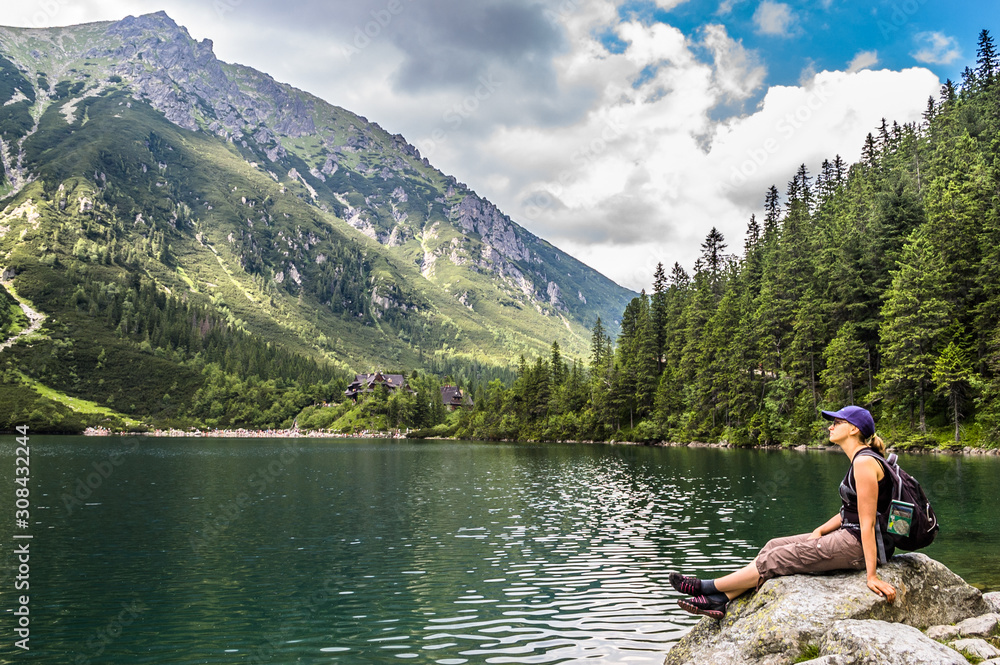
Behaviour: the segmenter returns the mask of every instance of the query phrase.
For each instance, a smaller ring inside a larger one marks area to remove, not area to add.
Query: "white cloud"
[[[862,51],[856,54],[849,64],[847,69],[848,73],[854,73],[875,66],[879,61],[877,51]]]
[[[670,26],[630,23],[620,26],[618,36],[629,45],[621,55],[582,45],[594,27],[581,25],[581,33],[571,38],[576,47],[555,66],[561,73],[559,87],[588,79],[603,90],[581,121],[560,127],[505,127],[462,149],[490,156],[484,170],[511,175],[507,186],[482,192],[517,221],[622,284],[634,289],[648,288],[657,261],[670,266],[676,260],[690,270],[706,234],[714,225],[724,233],[732,251],[739,251],[749,214],[760,211],[766,188],[775,183],[781,191],[802,162],[815,174],[823,160],[839,154],[848,162],[858,159],[864,138],[882,116],[902,122],[919,120],[927,95],[936,93],[940,83],[929,70],[836,72],[813,73],[801,85],[770,87],[756,113],[719,124],[710,119],[711,110],[741,90],[720,66],[727,58],[718,57],[711,67],[693,57],[695,44]],[[720,52],[739,53],[738,45],[720,28],[705,28],[703,45],[715,44]],[[627,84],[652,64],[656,72],[636,88]],[[744,61],[728,70],[754,72],[748,52]]]
[[[664,10],[669,10],[675,7],[688,1],[689,0],[655,0],[657,6]]]
[[[799,74],[798,81],[800,86],[805,86],[809,84],[817,74],[816,64],[814,60],[810,58],[808,58]]]
[[[955,38],[936,31],[918,33],[913,37],[918,49],[910,54],[919,62],[930,64],[947,65],[962,57]]]
[[[525,63],[516,51],[492,55],[474,43],[480,33],[462,35],[460,22],[427,28],[426,4],[404,2],[405,11],[352,58],[345,58],[341,49],[387,0],[298,0],[280,8],[245,0],[221,0],[234,9],[222,16],[205,0],[81,0],[63,7],[55,22],[64,24],[159,10],[161,5],[197,38],[212,38],[220,59],[245,63],[366,117],[417,145],[435,166],[468,184],[530,230],[631,289],[649,288],[655,263],[693,265],[702,240],[714,225],[724,233],[732,251],[739,251],[749,214],[760,211],[767,187],[774,183],[782,190],[801,162],[815,173],[824,157],[857,160],[864,137],[884,117],[902,122],[919,119],[928,95],[936,95],[941,84],[929,70],[817,72],[807,67],[798,85],[767,88],[759,107],[747,116],[718,121],[719,108],[760,92],[765,80],[764,64],[721,26],[710,25],[691,36],[664,24],[620,23],[616,0],[543,0],[544,15],[557,29],[563,44],[549,52],[529,43],[526,51],[539,61]],[[477,56],[482,69],[469,82],[400,90],[392,81],[415,53],[398,45],[395,29],[402,37],[440,35],[442,49],[452,40]],[[493,76],[500,85],[457,128],[445,115],[475,91],[476,76]],[[765,2],[758,8],[758,26],[784,34],[797,29],[793,11],[781,3]],[[626,46],[622,53],[609,53],[598,37],[611,29]],[[550,77],[541,90],[523,82],[530,70],[546,71]],[[723,0],[720,11],[747,0]],[[512,4],[530,8],[536,0]],[[866,62],[859,52],[852,65]]]
[[[722,0],[719,6],[715,12],[717,16],[723,16],[727,15],[731,13],[735,5],[737,5],[744,0]]]
[[[761,86],[767,73],[766,67],[761,63],[757,54],[744,48],[741,41],[731,39],[723,25],[714,24],[703,27],[704,43],[713,52],[715,71],[714,76],[716,83],[730,100],[744,100]]]
[[[769,89],[758,112],[745,118],[737,118],[718,125],[707,160],[711,169],[723,183],[724,195],[738,207],[758,208],[767,187],[774,183],[781,190],[800,164],[805,163],[814,174],[822,162],[839,154],[849,163],[858,160],[865,135],[872,131],[881,117],[903,123],[920,119],[919,101],[934,93],[940,85],[937,77],[927,69],[913,68],[903,71],[820,72],[805,86],[775,86]]]
[[[771,0],[764,0],[758,7],[753,16],[754,23],[759,33],[776,36],[790,36],[794,29],[795,18],[789,5]]]

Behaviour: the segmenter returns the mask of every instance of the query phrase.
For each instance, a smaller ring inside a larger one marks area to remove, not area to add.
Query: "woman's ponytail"
[[[863,443],[868,446],[882,456],[885,456],[886,448],[884,441],[876,434],[874,434]]]

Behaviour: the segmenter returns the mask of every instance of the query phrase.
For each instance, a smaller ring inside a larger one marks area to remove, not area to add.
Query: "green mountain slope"
[[[162,422],[207,418],[213,405],[198,405],[208,383],[267,381],[281,395],[283,381],[304,390],[297,399],[318,398],[348,369],[444,367],[482,378],[524,354],[544,353],[555,340],[570,354],[586,354],[590,327],[598,316],[613,323],[632,294],[522,228],[456,180],[436,171],[410,144],[359,117],[248,68],[217,61],[208,41],[198,43],[162,13],[115,22],[45,30],[0,28],[0,152],[3,169],[0,208],[0,267],[19,293],[47,316],[43,339],[4,351],[8,384],[14,370],[63,393]],[[262,394],[257,408],[265,413],[270,395]],[[29,417],[26,406],[6,418]],[[327,386],[309,396],[304,386]],[[226,415],[232,423],[252,420]]]

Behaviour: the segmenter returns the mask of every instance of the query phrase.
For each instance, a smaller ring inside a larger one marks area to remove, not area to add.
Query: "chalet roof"
[[[441,388],[442,400],[445,406],[453,406],[457,407],[464,406],[472,406],[472,399],[463,393],[458,387],[450,385],[446,385]]]
[[[380,372],[369,374],[356,374],[355,382],[350,385],[357,385],[359,386],[364,385],[371,387],[378,383],[384,383],[391,386],[398,387],[405,385],[406,381],[404,375],[400,374],[385,374]]]
[[[401,374],[388,374],[380,372],[369,374],[356,374],[354,382],[351,383],[345,391],[345,395],[353,397],[360,393],[372,392],[376,385],[382,385],[391,390],[402,388],[407,388],[405,376]]]

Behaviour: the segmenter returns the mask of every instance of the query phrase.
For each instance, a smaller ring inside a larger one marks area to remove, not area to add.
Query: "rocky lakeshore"
[[[376,431],[368,430],[347,434],[341,433],[333,433],[320,430],[277,429],[259,430],[239,428],[231,429],[157,429],[146,432],[117,432],[104,428],[89,427],[84,430],[83,436],[106,436],[119,435],[123,436],[168,437],[182,438],[187,437],[244,438],[371,438],[386,439],[405,438],[407,430]]]
[[[757,592],[751,592],[731,602],[724,620],[702,619],[667,655],[663,665],[786,665],[798,662],[813,665],[963,665],[969,662],[1000,665],[1000,592],[983,594],[939,562],[918,552],[894,556],[880,571],[880,577],[895,586],[898,596],[892,604],[868,590],[863,571],[781,577],[765,582]]]
[[[156,429],[144,432],[115,431],[100,427],[88,427],[83,432],[83,436],[134,435],[156,437],[208,437],[231,438],[372,438],[387,439],[406,438],[411,429],[385,431],[367,430],[351,433],[337,433],[320,430],[276,429],[259,430],[243,428],[221,429],[174,429]],[[613,440],[607,441],[582,441],[566,440],[561,443],[577,443],[644,446],[710,448],[738,448],[730,443],[709,443],[693,442],[681,443],[667,442],[649,443]],[[974,455],[1000,456],[1000,448],[988,448],[965,447],[950,449],[909,449],[889,448],[887,452],[914,454]],[[794,447],[776,446],[759,446],[752,448],[758,450],[794,450],[802,452],[841,452],[837,446],[813,446],[802,445]],[[451,437],[425,437],[431,439],[446,439]]]

